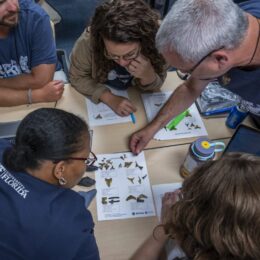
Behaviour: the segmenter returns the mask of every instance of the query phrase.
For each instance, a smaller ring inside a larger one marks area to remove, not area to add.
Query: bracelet
[[[32,89],[30,89],[32,88],[28,89],[27,95],[28,99],[28,105],[31,105],[32,103]]]

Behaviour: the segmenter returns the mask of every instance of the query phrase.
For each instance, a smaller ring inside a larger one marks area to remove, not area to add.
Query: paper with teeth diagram
[[[206,129],[198,111],[194,103],[188,109],[179,115],[174,118],[162,129],[155,134],[154,139],[161,140],[165,140],[185,138],[204,136],[208,136]],[[165,92],[161,92],[149,94],[142,94],[142,97],[147,117],[149,122],[154,118],[169,98],[172,92],[169,91]]]
[[[130,122],[131,122],[131,120],[130,116],[126,117],[122,117],[118,115],[109,107],[105,104],[101,102],[98,104],[94,104],[91,100],[87,99],[86,100],[88,115],[88,121],[90,126],[98,126],[123,123]],[[117,90],[110,88],[111,92],[116,95],[128,98],[128,96],[127,91],[121,90]]]
[[[97,194],[97,198],[96,199],[97,203],[98,221],[105,220],[120,219],[140,217],[154,216],[155,212],[150,184],[144,154],[143,152],[136,156],[130,153],[102,154],[97,156],[98,160],[96,164],[99,168],[95,174]]]

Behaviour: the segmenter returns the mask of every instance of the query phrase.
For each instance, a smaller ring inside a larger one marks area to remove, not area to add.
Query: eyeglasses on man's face
[[[179,70],[177,70],[177,75],[178,75],[180,79],[185,80],[187,80],[194,72],[206,58],[215,52],[220,50],[224,48],[224,46],[221,47],[210,52],[206,55],[201,58],[193,67],[186,72],[182,72]],[[200,79],[203,80],[211,80],[216,78],[214,77],[215,78]]]
[[[139,55],[141,51],[141,49],[142,48],[138,47],[126,54],[121,56],[111,54],[107,52],[106,47],[104,50],[104,55],[107,59],[115,61],[117,61],[121,59],[129,61],[136,59]]]

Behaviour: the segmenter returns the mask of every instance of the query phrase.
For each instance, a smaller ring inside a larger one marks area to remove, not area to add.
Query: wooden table
[[[134,103],[138,110],[135,114],[136,118],[136,124],[130,123],[119,124],[94,127],[93,148],[96,153],[105,153],[129,151],[128,144],[131,134],[145,126],[148,123],[140,94],[136,89],[132,88],[128,92],[130,100]],[[74,113],[86,119],[87,119],[86,106],[85,98],[68,85],[65,90],[63,98],[58,102],[57,107]],[[225,127],[225,118],[212,118],[208,119],[203,119],[206,129],[207,129],[209,138],[213,140],[231,137],[234,131]],[[179,144],[190,143],[197,138],[187,138],[185,139],[180,139],[163,141],[153,140],[148,144],[147,149],[152,148],[156,148],[175,145]],[[169,72],[166,80],[161,90],[172,91],[182,82],[177,76],[175,72]]]
[[[95,229],[95,233],[100,252],[101,259],[110,260],[121,260],[128,259],[137,248],[148,236],[152,231],[157,222],[157,217],[151,217],[99,222],[97,220],[95,199],[89,208],[93,215],[94,220],[96,224]],[[193,137],[188,139],[183,139],[164,141],[158,141],[152,140],[145,150],[145,154],[151,185],[175,182],[179,182],[183,180],[179,175],[179,168],[185,157],[190,143],[195,139]],[[138,110],[135,114],[137,120],[136,124],[128,123],[117,125],[94,127],[93,150],[96,154],[105,153],[124,152],[129,150],[128,146],[129,136],[134,132],[146,125],[147,121],[144,109],[140,95],[135,89],[130,89],[129,93],[129,97],[133,103],[137,106]],[[67,83],[62,99],[57,102],[57,108],[64,109],[82,117],[82,118],[87,119],[86,105],[85,98]],[[43,104],[34,104],[30,106],[23,106],[8,108],[0,108],[0,122],[20,120],[28,113],[40,107],[54,107],[56,103],[47,103]],[[223,139],[231,137],[233,131],[225,127],[225,118],[214,118],[212,119],[203,119],[205,125],[210,139]],[[177,77],[175,72],[170,72],[163,86],[162,90],[174,90],[181,82]],[[75,190],[86,190],[88,189],[77,186]],[[94,173],[86,173],[89,177],[94,177]]]
[[[157,216],[151,217],[129,219],[108,221],[97,221],[96,202],[94,199],[89,208],[92,213],[94,220],[96,224],[95,229],[95,234],[100,253],[101,259],[108,260],[127,260],[152,232],[154,227],[158,224],[158,220]],[[178,145],[169,147],[165,147],[147,150],[145,152],[145,157],[151,185],[168,183],[181,182],[183,181],[179,174],[179,169],[184,159],[190,144],[186,144],[184,145]],[[94,178],[94,173],[88,173],[87,175]],[[83,188],[79,188],[82,190],[87,190]]]

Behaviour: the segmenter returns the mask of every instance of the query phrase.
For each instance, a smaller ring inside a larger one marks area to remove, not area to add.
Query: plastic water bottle
[[[195,168],[201,165],[207,161],[213,160],[215,156],[215,153],[223,151],[226,145],[222,142],[213,142],[208,139],[209,138],[201,137],[203,138],[199,138],[190,145],[188,152],[184,161],[180,168],[180,175],[184,178],[188,177],[192,172]],[[220,146],[217,149],[216,146]]]

